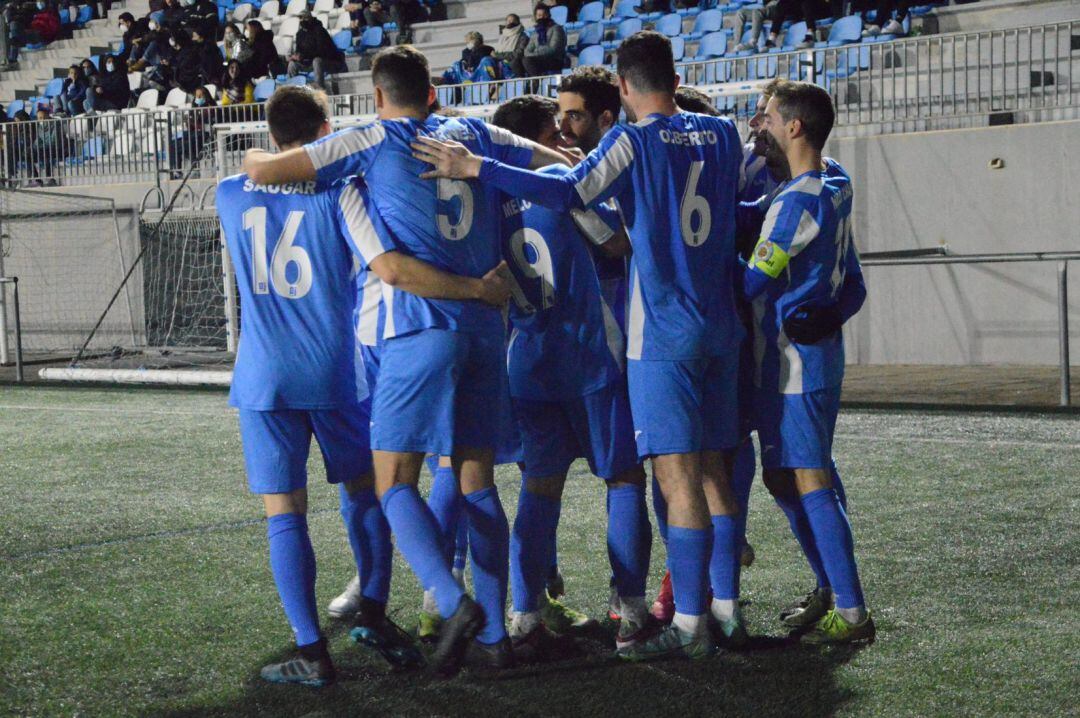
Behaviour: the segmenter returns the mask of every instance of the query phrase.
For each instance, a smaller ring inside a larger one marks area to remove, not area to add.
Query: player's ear
[[[428,92],[427,106],[432,107],[436,101],[436,91],[433,85],[429,85]]]
[[[384,106],[385,102],[385,97],[381,87],[380,88],[377,84],[374,88],[375,106],[377,112],[381,111]]]
[[[620,93],[622,97],[627,97],[629,94],[629,89],[628,84],[625,77],[619,75],[618,80],[620,89]]]
[[[612,114],[610,110],[605,110],[597,117],[597,123],[601,129],[601,130],[605,132],[615,125],[617,118]]]
[[[324,137],[332,133],[332,129],[331,124],[329,119],[325,119],[319,128],[316,139]]]
[[[676,72],[675,78],[675,82],[672,90],[673,94],[681,85],[681,76]]]

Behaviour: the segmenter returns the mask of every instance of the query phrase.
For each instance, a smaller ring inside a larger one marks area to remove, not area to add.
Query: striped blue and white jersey
[[[512,194],[557,210],[594,207],[613,197],[622,215],[633,249],[629,275],[630,297],[627,312],[627,358],[647,360],[683,360],[718,355],[736,347],[744,333],[736,315],[733,282],[735,263],[735,210],[742,151],[734,123],[724,118],[681,112],[671,116],[654,114],[634,124],[619,126],[607,133],[595,150],[565,177],[552,177],[516,170],[486,159],[481,168],[480,178]]]
[[[825,158],[826,168],[805,173],[794,178],[782,188],[768,208],[760,236],[746,271],[762,273],[769,278],[763,293],[753,300],[755,328],[754,347],[756,365],[755,386],[791,395],[836,387],[842,383],[844,371],[844,349],[842,336],[839,332],[814,344],[795,344],[784,334],[783,321],[800,307],[838,304],[847,276],[862,273],[852,235],[851,218],[853,191],[850,178],[838,162]]]
[[[475,153],[497,158],[515,166],[528,166],[532,157],[531,147],[512,134],[474,118],[450,118],[433,115],[423,121],[407,118],[378,122],[342,130],[305,146],[321,180],[358,175],[365,178],[373,205],[393,235],[398,249],[445,271],[464,276],[481,277],[500,262],[499,221],[499,193],[478,183],[443,179],[435,181],[421,179],[419,174],[431,168],[412,156],[411,142],[420,134],[461,142]],[[428,328],[438,328],[456,331],[501,333],[505,330],[499,310],[481,302],[423,298],[383,285],[385,308],[384,339]]]

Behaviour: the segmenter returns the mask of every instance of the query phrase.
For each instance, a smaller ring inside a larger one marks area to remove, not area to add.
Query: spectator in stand
[[[192,46],[198,58],[199,68],[199,74],[201,78],[201,84],[220,84],[221,79],[224,68],[223,60],[220,50],[212,38],[208,38],[202,35],[200,31],[196,29],[192,34]]]
[[[143,45],[144,39],[150,32],[148,17],[136,20],[132,13],[125,12],[120,15],[118,24],[123,30],[123,48],[118,54],[131,64],[133,60],[132,55],[136,48]]]
[[[525,69],[523,61],[525,49],[529,43],[529,39],[525,32],[519,16],[515,14],[509,14],[506,18],[505,24],[500,27],[500,35],[494,50],[494,56],[503,66],[504,70],[508,69],[510,74],[515,77],[525,77]],[[504,71],[504,75],[508,74]]]
[[[82,115],[85,110],[84,103],[86,99],[88,87],[87,79],[80,66],[74,64],[69,67],[67,76],[64,81],[61,93],[53,98],[54,113],[61,113],[68,116]]]
[[[774,19],[779,0],[766,0],[761,8],[756,5],[742,6],[735,14],[735,36],[738,42],[735,49],[740,52],[750,50],[757,51],[759,43],[763,22]],[[751,33],[748,42],[743,43],[742,38],[745,31],[745,24],[750,21]]]
[[[221,105],[224,106],[244,104],[250,104],[254,102],[254,86],[243,70],[241,63],[234,59],[228,63],[223,83]]]
[[[325,87],[326,74],[344,71],[345,61],[343,53],[335,46],[332,38],[326,29],[307,9],[300,13],[300,25],[296,36],[294,53],[289,57],[288,74],[290,78],[304,72],[313,71],[315,83],[320,89]]]
[[[183,0],[184,8],[182,18],[182,26],[188,31],[189,35],[197,31],[204,37],[216,43],[218,26],[218,12],[216,4],[211,0]]]
[[[350,15],[350,31],[354,37],[362,32],[362,28],[366,26],[366,22],[364,14],[367,7],[367,2],[347,2],[342,5],[342,9]]]
[[[172,140],[169,156],[172,178],[177,179],[182,177],[181,167],[186,162],[197,159],[210,137],[214,113],[207,111],[192,111],[183,113],[184,130]],[[216,107],[216,103],[207,88],[200,86],[195,88],[192,108]]]
[[[57,184],[56,180],[51,177],[54,166],[63,159],[63,137],[61,133],[62,124],[58,122],[46,122],[49,118],[49,112],[43,107],[39,107],[36,114],[38,122],[31,152],[32,160],[28,167],[30,175],[34,180],[29,184],[41,186],[40,177],[44,174],[47,178],[45,186],[53,186]]]
[[[87,112],[99,112],[124,109],[128,106],[131,94],[127,74],[126,65],[122,58],[110,54],[103,57],[102,61],[102,69],[97,82],[88,94],[85,105]]]
[[[160,22],[163,29],[170,33],[181,28],[185,17],[185,9],[180,5],[178,0],[164,0],[164,4],[161,10],[162,14]]]
[[[499,75],[497,63],[493,56],[494,48],[485,44],[482,34],[476,31],[471,31],[465,34],[466,45],[462,52],[461,58],[445,71],[443,75],[443,84],[459,84],[469,82],[487,82],[499,79]]]
[[[58,12],[44,0],[39,0],[35,3],[25,3],[14,0],[4,10],[9,28],[8,62],[13,63],[17,60],[19,48],[32,44],[48,44],[57,38],[61,27]]]
[[[778,31],[788,19],[793,22],[805,21],[807,25],[807,32],[802,42],[796,45],[796,50],[808,49],[813,47],[817,32],[816,21],[830,16],[835,20],[840,18],[843,14],[844,0],[779,0],[773,18],[772,30],[766,43],[766,48],[775,47],[778,36]],[[819,39],[824,40],[827,36],[826,32]]]
[[[865,13],[872,9],[876,10],[873,21],[865,26],[862,36],[876,36],[880,34],[887,34],[902,36],[906,34],[902,24],[908,14],[911,3],[910,0],[857,0],[853,4],[853,11]],[[894,9],[896,13],[896,18],[893,18]]]
[[[162,50],[168,46],[167,34],[155,19],[148,19],[148,33],[137,39],[129,57],[128,72],[141,72],[147,68],[158,64],[162,56]]]
[[[251,51],[244,36],[235,23],[228,23],[225,27],[223,38],[225,57],[226,62],[236,60],[243,62],[250,57]]]
[[[94,85],[99,74],[97,69],[92,60],[86,58],[79,63],[89,88]]]
[[[258,20],[250,20],[247,24],[247,38],[252,54],[248,61],[243,63],[246,76],[256,78],[280,74],[283,69],[281,60],[274,44],[272,31],[266,30]]]
[[[551,19],[549,6],[541,3],[537,5],[534,11],[535,29],[524,52],[523,63],[527,76],[536,76],[560,73],[565,65],[566,57],[566,35],[564,29]]]
[[[412,25],[419,23],[426,22],[428,18],[427,12],[418,0],[390,0],[390,21],[397,24],[397,44],[412,43]]]
[[[384,8],[381,0],[371,0],[367,8],[363,10],[363,16],[365,25],[371,27],[384,25],[391,22],[390,15]]]
[[[196,88],[202,84],[201,63],[202,59],[198,48],[194,46],[189,35],[183,29],[174,33],[170,39],[170,46],[174,52],[174,56],[169,62],[171,69],[171,80],[170,87],[179,87],[187,93],[193,93]]]
[[[640,4],[633,7],[636,12],[644,14],[657,12],[668,13],[672,11],[670,0],[642,0]]]

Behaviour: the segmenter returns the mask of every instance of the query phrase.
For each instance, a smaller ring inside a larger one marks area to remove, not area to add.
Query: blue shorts
[[[833,437],[839,409],[841,389],[838,387],[799,394],[786,394],[756,390],[755,395],[756,419],[763,468],[827,468],[831,466]]]
[[[328,481],[334,484],[359,479],[372,471],[372,458],[369,440],[369,415],[363,406],[354,406],[347,409],[310,411],[306,410],[239,411],[239,424],[249,488],[255,494],[288,493],[307,486],[307,464],[312,434],[317,439],[323,457]]]
[[[494,465],[511,464],[517,464],[523,462],[523,440],[519,425],[515,417],[509,391],[509,380],[504,370],[500,378],[500,395],[497,408],[491,408],[491,414],[495,417],[496,443],[494,454]]]
[[[373,346],[358,344],[356,353],[357,359],[357,367],[358,376],[363,376],[367,387],[367,397],[364,401],[370,414],[370,410],[377,383],[381,352],[379,346]]]
[[[638,455],[643,458],[659,455],[735,449],[740,442],[738,388],[739,353],[737,349],[718,356],[682,361],[628,360],[628,381]]]
[[[608,481],[639,464],[633,437],[633,426],[625,382],[620,381],[577,399],[559,402],[547,402],[513,398],[514,411],[521,429],[524,460],[523,475],[526,479],[565,475],[575,458],[585,457],[593,474]]]
[[[372,409],[371,442],[373,450],[426,453],[443,456],[452,455],[455,446],[495,449],[499,439],[497,429],[500,412],[491,410],[504,394],[499,382],[505,382],[505,344],[503,336],[460,332],[437,329],[424,330],[389,339],[382,345],[378,378]]]

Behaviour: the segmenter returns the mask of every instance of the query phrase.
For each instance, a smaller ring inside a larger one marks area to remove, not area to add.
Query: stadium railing
[[[683,82],[697,86],[714,97],[717,107],[743,124],[753,112],[761,85],[775,77],[813,81],[827,88],[835,99],[839,135],[849,127],[874,134],[1061,119],[1052,113],[1080,106],[1080,28],[1079,20],[1003,30],[949,34],[790,52],[780,52],[677,63]],[[77,184],[156,180],[179,172],[199,156],[214,124],[262,120],[262,104],[223,107],[135,110],[74,118],[3,124],[4,176],[8,181]],[[529,92],[553,96],[562,75],[436,87],[439,102],[471,114],[488,115],[499,102]],[[331,97],[334,116],[369,115],[375,111],[373,94],[356,94]],[[51,133],[60,139],[51,143],[36,140]]]
[[[18,285],[18,277],[8,277],[0,276],[0,366],[10,366],[9,348],[7,342],[8,329],[7,324],[7,285],[12,286],[12,310],[14,325],[14,349],[16,373],[16,382],[24,382],[21,320]]]
[[[1060,388],[1059,405],[1065,407],[1071,406],[1071,394],[1068,295],[1068,262],[1080,260],[1080,251],[970,254],[952,254],[942,251],[926,256],[875,256],[868,254],[860,260],[863,267],[873,267],[954,264],[978,264],[1032,262],[1057,262],[1057,297]]]

